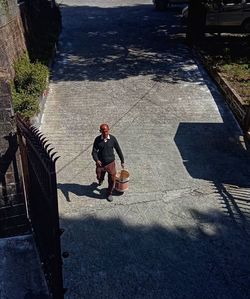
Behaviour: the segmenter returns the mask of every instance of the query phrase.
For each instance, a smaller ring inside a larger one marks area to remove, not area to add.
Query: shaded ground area
[[[196,222],[196,226],[181,225],[178,205],[184,206],[191,197],[175,198],[175,209],[169,207],[170,201],[163,205],[156,202],[126,207],[127,212],[137,214],[139,224],[127,225],[126,220],[126,214],[115,218],[116,211],[120,214],[119,208],[115,207],[108,211],[101,210],[86,218],[65,219],[63,223],[68,229],[68,234],[72,239],[77,240],[77,246],[71,247],[72,260],[79,254],[83,256],[83,261],[80,265],[72,262],[68,267],[67,274],[71,277],[80,276],[81,280],[71,280],[72,291],[68,298],[182,298],[249,298],[249,241],[246,237],[243,243],[242,232],[235,227],[232,221],[216,209],[212,209],[202,212],[193,207],[188,211],[183,208],[182,219],[183,223],[191,220]],[[161,224],[150,225],[142,224],[140,209],[145,211],[150,208],[154,215],[161,218]],[[207,199],[199,197],[200,202]],[[179,222],[175,227],[170,225]],[[166,226],[166,217],[169,222]]]
[[[41,265],[33,237],[33,235],[26,235],[9,238],[4,238],[0,240],[0,253],[1,257],[0,266],[0,277],[1,281],[0,294],[0,299],[48,299],[50,298],[47,286],[45,282],[44,274],[42,272]]]
[[[249,181],[250,171],[249,167],[244,164],[249,162],[249,156],[240,140],[236,144],[233,140],[232,135],[230,130],[226,130],[225,124],[209,123],[180,123],[174,139],[181,155],[186,169],[190,175],[194,178],[210,181],[212,183],[214,192],[218,194],[218,199],[225,211],[233,222],[243,229],[245,232],[250,233],[249,219],[250,205],[249,191],[250,185]],[[226,160],[224,157],[226,154]]]
[[[62,39],[70,36],[70,38],[63,47],[64,51],[60,53],[61,59],[55,70],[54,81],[62,80],[67,81],[86,80],[95,81],[118,80],[141,75],[152,75],[154,81],[165,81],[174,83],[179,80],[192,81],[198,80],[195,75],[190,69],[188,76],[182,70],[192,65],[192,61],[188,60],[183,60],[183,47],[180,48],[178,44],[174,41],[176,32],[181,32],[181,27],[180,22],[176,22],[182,7],[174,7],[167,13],[161,13],[157,12],[153,9],[151,4],[143,4],[135,3],[130,6],[97,7],[93,2],[91,6],[86,5],[78,6],[63,4],[61,7],[63,13],[64,23],[70,22],[70,27],[64,27],[62,35]],[[172,64],[170,69],[166,68],[166,63]],[[144,34],[138,34],[139,31]]]

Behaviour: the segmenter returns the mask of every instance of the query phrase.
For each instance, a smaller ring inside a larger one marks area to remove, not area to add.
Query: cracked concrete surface
[[[62,239],[62,249],[70,252],[70,257],[64,261],[64,281],[68,291],[65,298],[212,298],[249,298],[250,273],[249,268],[249,157],[241,141],[241,132],[218,90],[199,64],[194,60],[190,51],[178,38],[180,6],[163,13],[154,11],[150,0],[102,1],[66,0],[61,3],[63,26],[57,58],[55,63],[41,128],[61,157],[57,162],[59,204],[61,226],[66,229]],[[102,122],[110,123],[112,133],[117,137],[124,152],[126,167],[130,173],[129,191],[121,196],[115,196],[114,202],[108,203],[103,196],[105,186],[95,187],[95,167],[91,157],[91,146]]]

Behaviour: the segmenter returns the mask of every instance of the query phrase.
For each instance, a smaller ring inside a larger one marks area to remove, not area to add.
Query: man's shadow
[[[66,200],[69,202],[71,201],[70,198],[69,194],[70,192],[73,193],[78,196],[85,196],[101,200],[106,198],[106,188],[103,188],[99,187],[98,183],[94,182],[89,185],[83,185],[72,183],[68,183],[62,184],[58,183],[57,185],[58,189],[60,189],[64,195]]]

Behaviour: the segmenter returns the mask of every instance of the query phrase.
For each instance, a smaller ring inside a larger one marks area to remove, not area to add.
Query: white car
[[[236,3],[234,2],[238,0],[223,0],[220,4],[216,3],[211,4],[207,6],[206,19],[206,26],[219,26],[236,27],[240,27],[246,32],[250,32],[250,0],[241,0]],[[182,18],[185,23],[188,17],[188,5],[182,11]]]

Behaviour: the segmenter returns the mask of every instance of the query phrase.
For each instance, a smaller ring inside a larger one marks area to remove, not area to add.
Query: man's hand
[[[123,169],[124,169],[125,166],[124,163],[121,163],[122,170]]]
[[[101,167],[102,165],[101,161],[99,160],[96,161],[96,166],[97,166]]]

